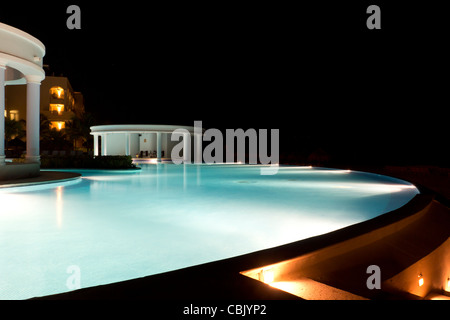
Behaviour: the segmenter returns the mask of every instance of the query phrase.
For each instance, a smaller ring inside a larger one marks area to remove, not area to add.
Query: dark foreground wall
[[[4,165],[0,165],[0,181],[12,180],[17,179],[23,179],[32,178],[36,177],[40,175],[40,165],[37,163],[24,164],[20,163],[8,163]]]

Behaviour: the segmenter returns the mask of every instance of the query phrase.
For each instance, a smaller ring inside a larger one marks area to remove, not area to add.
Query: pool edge
[[[372,219],[321,235],[276,247],[244,255],[231,258],[137,279],[83,289],[65,293],[43,297],[36,299],[79,300],[106,300],[114,299],[127,300],[131,299],[144,300],[224,300],[274,300],[299,299],[299,298],[242,275],[241,272],[262,266],[274,264],[292,259],[334,246],[347,241],[351,241],[372,232],[386,228],[404,224],[409,220],[414,220],[419,215],[423,215],[436,201],[434,195],[418,194],[403,207]],[[404,299],[415,298],[404,294],[399,296]]]
[[[81,179],[82,175],[78,173],[72,172],[59,172],[45,171],[46,170],[39,172],[41,173],[39,177],[24,179],[4,181],[0,181],[0,190],[7,190],[11,188],[33,187],[34,186],[48,185],[58,183],[73,181]]]

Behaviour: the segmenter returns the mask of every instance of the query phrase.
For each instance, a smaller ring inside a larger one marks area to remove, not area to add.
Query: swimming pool
[[[82,288],[137,278],[257,251],[318,235],[364,221],[401,207],[419,193],[412,184],[393,178],[360,172],[319,168],[282,166],[276,176],[260,176],[260,166],[230,165],[142,165],[141,172],[77,171],[83,174],[83,178],[77,181],[51,185],[0,190],[0,299],[23,299],[69,291],[75,273]]]

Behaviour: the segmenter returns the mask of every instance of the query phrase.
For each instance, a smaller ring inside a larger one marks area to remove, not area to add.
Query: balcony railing
[[[56,111],[53,112],[49,111],[42,111],[44,112],[40,112],[50,121],[68,121],[72,120],[72,118],[76,116],[74,112],[70,111],[64,111],[60,113],[59,113]]]

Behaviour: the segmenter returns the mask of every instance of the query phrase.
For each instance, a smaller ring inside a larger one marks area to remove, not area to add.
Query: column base
[[[0,166],[5,165],[6,165],[5,159],[7,158],[4,156],[0,156]]]
[[[41,157],[39,156],[26,156],[26,163],[39,163],[40,165],[40,161]]]

